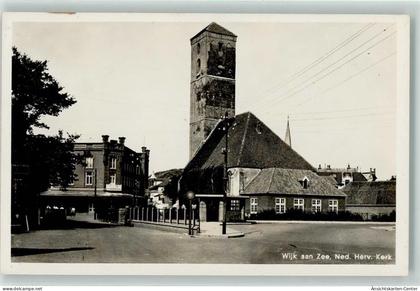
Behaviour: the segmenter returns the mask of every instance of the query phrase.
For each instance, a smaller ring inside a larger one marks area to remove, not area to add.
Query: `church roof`
[[[228,167],[261,168],[268,168],[273,167],[291,169],[298,169],[314,171],[314,168],[302,157],[288,145],[251,112],[248,112],[238,115],[225,121],[220,121],[205,141],[197,151],[194,156],[185,168],[184,173],[190,170],[207,169],[224,166],[224,155],[221,153],[225,146],[225,132],[222,130],[227,124],[228,128]]]
[[[348,196],[347,201],[347,205],[379,205],[377,204],[386,205],[396,205],[396,181],[373,181],[369,182],[365,181],[361,181],[357,182],[353,181],[344,187],[343,190]]]
[[[327,196],[345,197],[344,192],[336,188],[327,177],[322,177],[310,170],[271,168],[262,169],[262,170],[249,184],[241,194],[249,195],[262,194],[272,194],[295,195],[304,195]],[[308,187],[304,189],[302,182],[304,178],[308,178]]]
[[[236,37],[236,35],[231,32],[218,24],[214,22],[213,22],[203,29],[193,37],[190,39],[193,39],[205,31],[229,36]]]

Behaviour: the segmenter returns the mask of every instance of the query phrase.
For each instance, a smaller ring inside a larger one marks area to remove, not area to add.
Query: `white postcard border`
[[[102,275],[182,275],[241,276],[277,276],[282,275],[305,276],[322,275],[335,276],[339,275],[360,276],[408,276],[409,250],[409,107],[409,60],[410,43],[409,17],[405,15],[339,15],[301,14],[297,15],[287,14],[169,14],[113,13],[2,13],[2,72],[1,125],[1,170],[0,181],[1,193],[0,197],[1,215],[1,239],[0,244],[1,272],[9,274]],[[346,265],[268,264],[117,264],[29,263],[11,263],[11,244],[10,218],[11,199],[10,194],[11,184],[11,101],[9,97],[11,90],[11,61],[12,31],[14,22],[106,22],[174,22],[178,21],[187,22],[219,21],[224,22],[332,22],[340,23],[357,22],[397,22],[397,68],[398,72],[397,97],[397,175],[398,179],[396,201],[397,216],[396,227],[396,262],[392,265]]]

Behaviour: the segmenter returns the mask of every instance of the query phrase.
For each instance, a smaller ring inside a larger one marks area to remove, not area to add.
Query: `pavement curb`
[[[226,235],[220,234],[222,235],[210,234],[201,233],[197,236],[206,237],[218,238],[222,239],[237,238],[244,237],[245,235],[245,234],[241,232],[236,232],[238,233],[224,234]]]
[[[252,223],[257,224],[344,224],[365,225],[395,225],[395,222],[385,222],[363,221],[315,221],[295,220],[248,220]]]

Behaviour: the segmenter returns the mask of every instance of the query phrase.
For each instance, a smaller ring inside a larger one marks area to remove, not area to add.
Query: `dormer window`
[[[309,180],[306,176],[300,181],[302,186],[304,189],[308,189],[309,187]]]

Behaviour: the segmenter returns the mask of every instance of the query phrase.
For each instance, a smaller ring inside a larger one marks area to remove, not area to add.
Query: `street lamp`
[[[192,191],[188,191],[186,194],[186,195],[189,200],[189,235],[190,235],[194,234],[192,232],[191,222],[192,214],[192,200],[194,199],[195,195],[196,194]]]

